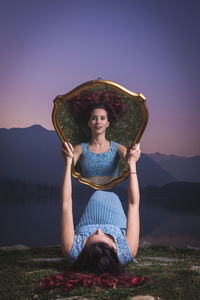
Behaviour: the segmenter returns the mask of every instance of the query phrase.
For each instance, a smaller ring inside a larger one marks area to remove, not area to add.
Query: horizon
[[[183,156],[173,153],[162,153],[157,151],[155,152],[146,152],[142,151],[142,153],[148,155],[153,154],[157,154],[171,156],[176,156],[180,158],[189,158],[196,157],[200,156],[200,155],[188,156]],[[56,133],[57,135],[55,128],[51,129],[46,128],[40,124],[35,124],[25,127],[16,127],[6,128],[4,127],[0,128],[0,130],[3,129],[9,130],[16,129],[25,129],[36,126],[42,127],[44,129],[48,131],[52,131]]]
[[[157,152],[187,157],[200,156],[199,130],[200,126],[199,112],[200,108],[199,94],[200,62],[199,58],[200,48],[200,41],[199,37],[200,21],[199,13],[200,3],[195,0],[190,1],[171,0],[167,1],[145,0],[127,0],[122,2],[118,0],[102,1],[80,0],[72,1],[29,1],[25,0],[0,2],[0,21],[2,33],[2,39],[0,79],[1,96],[0,123],[0,128],[24,128],[39,124],[48,130],[54,130],[51,118],[53,107],[53,99],[58,95],[63,95],[85,82],[100,77],[117,83],[134,92],[144,94],[149,112],[149,120],[141,140],[141,145],[144,152],[153,153]]]

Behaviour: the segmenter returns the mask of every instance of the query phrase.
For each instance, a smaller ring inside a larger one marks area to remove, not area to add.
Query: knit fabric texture
[[[117,152],[119,144],[115,142],[111,141],[110,143],[110,147],[108,151],[103,153],[95,153],[90,151],[88,143],[81,143],[81,149],[82,153],[79,159],[79,161],[81,168],[81,174],[83,177],[104,176],[118,176],[119,164],[119,158],[120,158]]]
[[[91,197],[87,205],[79,223],[75,229],[75,237],[73,246],[69,254],[68,259],[70,263],[74,262],[80,253],[84,246],[85,240],[99,228],[105,233],[111,235],[114,239],[117,249],[117,253],[120,263],[124,265],[134,260],[126,240],[126,216],[125,214],[119,198],[116,194],[112,192],[100,191],[96,191]]]

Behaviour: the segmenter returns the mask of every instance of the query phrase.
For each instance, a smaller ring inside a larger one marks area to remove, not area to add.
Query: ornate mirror
[[[93,80],[82,84],[66,94],[57,96],[54,100],[54,106],[52,114],[52,119],[54,127],[62,142],[71,143],[73,147],[81,149],[81,154],[78,161],[72,165],[72,175],[80,182],[88,185],[96,189],[106,189],[110,188],[116,184],[125,180],[129,173],[125,160],[122,160],[119,155],[115,153],[115,172],[103,171],[107,168],[110,168],[111,165],[107,156],[112,147],[116,148],[121,144],[124,150],[139,142],[146,126],[148,119],[148,112],[146,104],[146,99],[143,94],[130,91],[116,83],[99,79],[101,80]],[[109,125],[106,130],[106,139],[110,144],[109,149],[103,153],[93,153],[89,147],[92,133],[89,125],[90,115],[93,107],[102,108],[107,107],[106,110],[110,116]],[[85,172],[85,168],[82,156],[83,152],[91,170],[89,173]],[[90,164],[94,161],[95,166]],[[84,147],[88,150],[84,152]]]

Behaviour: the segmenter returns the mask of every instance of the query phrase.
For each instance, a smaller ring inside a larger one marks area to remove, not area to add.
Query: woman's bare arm
[[[80,157],[82,152],[80,143],[79,145],[74,146],[73,156],[74,160],[74,167],[78,161]]]
[[[129,182],[128,201],[127,227],[126,228],[126,239],[129,247],[134,258],[136,255],[138,250],[139,242],[140,225],[139,206],[140,196],[139,192],[139,188],[136,169],[136,163],[140,156],[141,152],[139,149],[139,145],[135,145],[128,151],[127,160],[130,172]]]
[[[127,163],[127,148],[125,146],[120,144],[118,147],[118,154],[122,160],[126,163]]]
[[[74,241],[74,226],[72,210],[72,194],[71,173],[71,167],[73,156],[73,150],[71,149],[67,143],[64,143],[61,148],[61,152],[63,157],[65,160],[65,167],[64,174],[61,191],[61,243],[62,251],[65,256],[68,255],[73,245]]]

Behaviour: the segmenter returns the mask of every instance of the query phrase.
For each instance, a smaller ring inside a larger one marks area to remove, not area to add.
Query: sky
[[[141,148],[143,152],[148,153],[158,152],[168,154],[174,154],[187,157],[200,155],[199,128],[200,94],[200,4],[198,0],[99,0],[5,0],[0,2],[0,29],[1,33],[0,50],[0,128],[27,127],[37,123],[50,130],[54,129],[51,119],[53,107],[53,100],[57,95],[66,93],[84,82],[98,78],[113,81],[134,92],[139,92],[145,95],[149,112],[149,121],[141,141]]]

